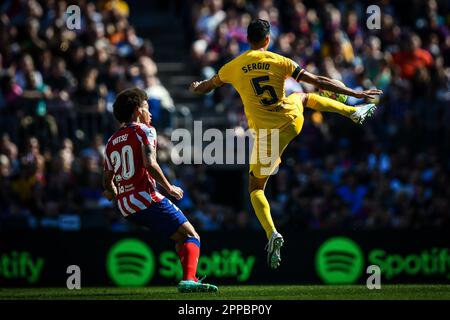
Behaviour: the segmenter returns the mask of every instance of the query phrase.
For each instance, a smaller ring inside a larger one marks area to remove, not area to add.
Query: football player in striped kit
[[[151,125],[151,114],[149,110],[147,94],[138,88],[131,88],[119,93],[113,105],[113,112],[116,119],[122,124],[120,129],[113,134],[108,141],[105,150],[104,176],[103,183],[105,190],[104,195],[111,201],[116,201],[119,211],[130,221],[139,225],[147,227],[177,242],[175,247],[180,259],[183,270],[183,279],[178,285],[178,291],[183,292],[217,292],[218,288],[213,285],[204,283],[196,277],[196,272],[200,250],[200,239],[198,234],[179,208],[157,191],[156,181],[172,196],[179,201],[183,196],[183,190],[168,181],[156,160],[156,130]]]

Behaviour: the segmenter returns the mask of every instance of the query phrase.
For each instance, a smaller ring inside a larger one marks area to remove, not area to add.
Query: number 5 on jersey
[[[272,105],[278,101],[279,100],[276,94],[274,87],[271,86],[267,84],[261,84],[270,80],[269,76],[263,76],[259,77],[251,78],[251,82],[255,93],[258,97],[262,95],[266,92],[270,95],[270,99],[266,98],[264,98],[260,99],[260,100],[262,104],[267,106]]]

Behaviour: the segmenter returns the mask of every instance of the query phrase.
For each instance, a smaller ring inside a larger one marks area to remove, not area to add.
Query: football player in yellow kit
[[[281,162],[280,157],[286,147],[301,131],[304,119],[303,114],[304,106],[320,111],[336,112],[360,124],[368,117],[372,115],[376,108],[375,104],[365,104],[354,107],[316,94],[294,93],[285,97],[284,81],[289,77],[309,83],[321,89],[355,97],[372,99],[376,96],[382,94],[381,90],[375,89],[360,91],[356,91],[326,77],[314,75],[302,68],[292,60],[267,50],[270,42],[270,25],[268,21],[257,19],[250,23],[247,30],[247,39],[252,48],[226,64],[211,79],[192,83],[190,89],[193,93],[205,94],[226,83],[230,84],[237,90],[242,100],[249,127],[255,134],[255,140],[252,152],[249,173],[249,191],[252,205],[259,220],[266,233],[269,242],[266,247],[268,264],[271,268],[277,268],[281,262],[280,250],[284,241],[282,235],[276,231],[271,215],[269,204],[265,196],[264,191],[268,179],[275,171]],[[270,161],[266,156],[274,151],[276,155],[275,161]],[[273,144],[272,136],[277,133],[276,145]]]

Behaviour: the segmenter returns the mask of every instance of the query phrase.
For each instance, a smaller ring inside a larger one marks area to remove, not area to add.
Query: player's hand
[[[182,189],[176,186],[172,185],[168,191],[168,193],[174,197],[178,200],[180,200],[183,196],[184,193]]]
[[[106,190],[103,192],[103,196],[109,200],[109,201],[113,201],[115,198],[117,194],[116,192],[112,192],[108,190]]]
[[[189,88],[189,91],[193,93],[199,93],[201,92],[197,91],[198,90],[198,86],[199,86],[201,82],[199,81],[195,81],[193,82],[192,82]]]
[[[383,92],[382,90],[376,89],[370,89],[368,90],[360,91],[356,91],[354,97],[359,98],[364,98],[375,99],[376,97],[377,96],[382,94]]]

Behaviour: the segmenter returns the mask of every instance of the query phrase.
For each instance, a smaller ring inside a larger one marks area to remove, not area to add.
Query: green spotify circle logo
[[[317,273],[322,280],[324,282],[328,284],[350,284],[355,283],[362,274],[364,263],[363,254],[359,246],[353,241],[348,238],[342,237],[335,237],[329,239],[323,243],[317,251],[315,260]]]
[[[152,250],[143,242],[137,239],[124,239],[113,245],[110,250],[107,257],[107,270],[110,277],[116,285],[124,287],[138,287],[147,284],[153,276],[155,269],[155,259]]]

